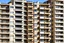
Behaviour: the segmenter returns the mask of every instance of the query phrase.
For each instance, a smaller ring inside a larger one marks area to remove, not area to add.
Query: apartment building
[[[48,0],[43,3],[37,2],[31,2],[24,0],[12,0],[7,4],[1,3],[0,6],[0,43],[64,43],[64,21],[63,23],[64,19],[64,14],[63,16],[64,12],[64,0]]]
[[[51,39],[52,37],[52,42],[55,43],[64,43],[64,0],[49,0],[51,8],[51,12],[52,18],[51,16],[52,20],[52,23],[51,21],[52,25],[52,29],[51,27],[52,31],[51,33],[52,33]]]

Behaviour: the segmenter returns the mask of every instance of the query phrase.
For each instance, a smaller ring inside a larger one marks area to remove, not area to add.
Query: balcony
[[[63,31],[63,29],[55,29],[55,31]]]
[[[9,22],[0,22],[0,24],[9,24]]]
[[[28,35],[33,35],[33,33],[28,33]]]
[[[51,27],[45,26],[45,29],[51,29]]]
[[[44,34],[44,31],[41,31],[40,34]]]
[[[38,23],[40,21],[38,20],[34,20],[34,23]]]
[[[34,12],[32,10],[28,10],[28,12]]]
[[[51,22],[45,22],[45,24],[51,24]]]
[[[22,37],[17,37],[14,39],[22,39]]]
[[[38,25],[37,25],[33,28],[38,28],[40,26]]]
[[[32,26],[34,24],[29,24],[27,25]]]
[[[55,5],[63,5],[63,3],[56,3],[55,1]]]
[[[23,15],[21,13],[17,13],[14,15],[21,16]]]
[[[45,21],[41,21],[39,22],[44,24]]]
[[[51,37],[45,37],[45,39],[51,39]]]
[[[28,6],[29,8],[33,8],[33,6]]]
[[[15,9],[15,11],[22,11],[22,9]]]
[[[46,17],[46,15],[44,19],[52,19],[50,17]]]
[[[50,10],[50,8],[45,7],[45,10]]]
[[[55,12],[55,14],[63,14],[63,12]]]
[[[63,25],[55,25],[55,27],[63,27]]]
[[[40,26],[40,28],[44,28],[44,26]]]
[[[47,43],[51,43],[49,42],[44,42]]]
[[[59,7],[61,8],[56,8],[58,7],[54,8],[58,10],[63,10],[63,8]]]
[[[52,13],[46,12],[44,13],[46,14],[50,14]]]
[[[17,43],[22,43],[22,41],[20,42],[14,42]]]
[[[46,34],[50,34],[50,32],[43,32]]]
[[[41,42],[39,43],[44,43],[44,40],[43,42],[39,41]]]
[[[40,40],[40,43],[44,43],[44,40]]]
[[[22,2],[22,0],[15,0],[15,2]]]
[[[16,22],[15,24],[18,25],[22,25],[22,21],[21,23]]]
[[[0,39],[9,39],[9,37],[0,37]]]
[[[4,42],[0,42],[1,43],[9,43],[11,42],[6,42],[2,41]]]
[[[16,18],[16,20],[22,20],[22,18]]]
[[[0,10],[3,9],[1,10],[6,10],[6,7],[1,7]]]
[[[28,28],[28,30],[34,30],[32,28]]]
[[[23,7],[22,6],[22,4],[15,4],[15,6]]]
[[[57,23],[63,23],[63,21],[54,21]]]
[[[62,38],[57,37],[59,38],[55,37],[56,40],[63,40],[63,38]]]
[[[39,7],[34,7],[34,9],[37,9]]]
[[[9,27],[3,26],[4,27],[0,27],[0,29],[9,29]]]
[[[40,36],[40,39],[44,39],[44,36]]]
[[[0,34],[9,34],[9,32],[0,32]]]
[[[62,36],[64,35],[61,33],[55,33],[55,35],[61,35],[59,36],[63,35]]]
[[[17,27],[14,29],[18,30],[22,30],[21,26],[20,28],[18,27]]]
[[[40,19],[44,19],[44,16],[40,16]]]
[[[0,19],[9,19],[9,17],[5,16],[7,17],[4,16],[2,17],[0,17]]]
[[[34,16],[32,14],[28,14],[28,16]]]
[[[33,43],[33,41],[28,41],[28,43]]]
[[[28,38],[33,38],[33,36],[28,36]]]
[[[1,12],[0,14],[9,14],[9,12]]]
[[[32,38],[27,38],[30,39],[34,39]]]
[[[44,9],[44,7],[40,7],[40,9]]]
[[[28,19],[28,21],[33,21],[32,17],[31,19]]]
[[[40,12],[40,14],[44,14],[44,12]]]
[[[57,18],[62,19],[64,17],[54,17]]]
[[[37,15],[35,16],[34,17],[34,18],[38,18],[40,16]]]
[[[33,13],[36,14],[40,11],[36,11],[36,12]]]
[[[54,42],[57,43],[64,43],[64,42]]]
[[[22,32],[15,32],[15,34],[22,34]]]

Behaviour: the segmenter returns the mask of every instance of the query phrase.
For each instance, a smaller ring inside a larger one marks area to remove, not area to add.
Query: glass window
[[[10,6],[10,8],[15,8],[12,6]]]
[[[14,16],[10,16],[10,18],[14,18]]]
[[[34,10],[35,13],[37,10]]]

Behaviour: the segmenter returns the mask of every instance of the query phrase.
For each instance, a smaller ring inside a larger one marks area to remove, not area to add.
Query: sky
[[[38,2],[36,1],[43,2],[47,0],[45,0],[27,0],[29,1]]]
[[[0,0],[0,3],[7,3],[11,0]],[[45,0],[27,0],[30,1],[37,2],[35,1],[43,2],[47,0]]]
[[[0,3],[7,3],[11,0],[0,0]]]

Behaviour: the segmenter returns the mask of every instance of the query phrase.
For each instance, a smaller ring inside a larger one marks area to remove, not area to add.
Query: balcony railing
[[[1,12],[1,14],[9,14],[9,12]]]

